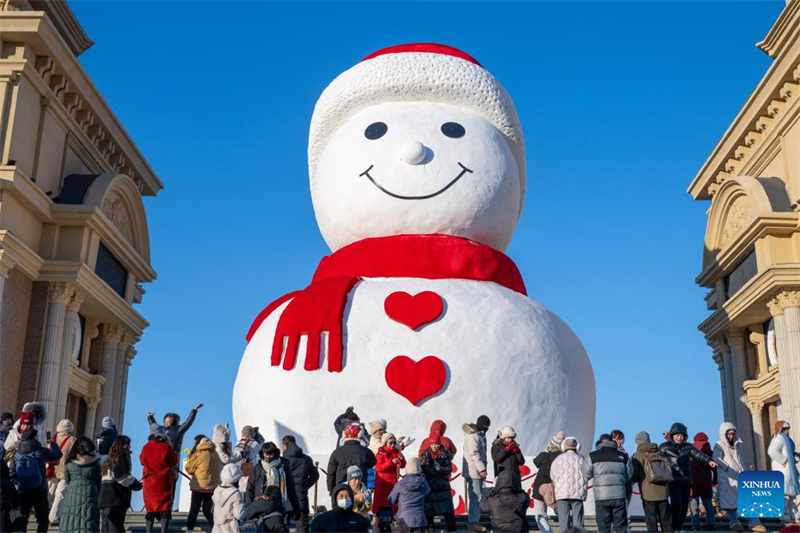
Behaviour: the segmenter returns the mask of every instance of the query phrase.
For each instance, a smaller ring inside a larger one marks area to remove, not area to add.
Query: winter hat
[[[576,452],[579,452],[581,448],[580,444],[576,437],[568,437],[563,440],[561,445],[561,449],[565,452],[569,450],[572,450]]]
[[[485,415],[482,415],[477,418],[476,425],[480,431],[487,431],[491,423],[489,417]]]
[[[33,413],[31,412],[23,412],[20,414],[19,423],[21,424],[25,424],[32,425],[32,427],[35,423],[35,417]]]
[[[230,435],[230,431],[228,425],[222,426],[224,425],[215,424],[213,428],[212,438],[212,442],[216,444],[222,444],[229,441]]]
[[[682,423],[676,422],[671,427],[669,431],[670,436],[681,434],[688,438],[688,430],[686,426]]]
[[[650,438],[649,433],[648,433],[644,431],[641,431],[635,435],[634,441],[637,446],[641,444],[648,443],[650,443]]]
[[[523,134],[514,104],[503,86],[477,60],[460,50],[444,45],[432,43],[416,43],[393,46],[376,51],[337,77],[323,92],[316,104],[310,126],[308,153],[310,183],[313,190],[319,158],[331,135],[352,116],[365,108],[384,103],[417,101],[449,104],[472,111],[494,125],[507,141],[519,169],[521,202],[525,195],[526,171]]]
[[[247,425],[242,428],[241,433],[241,439],[253,439],[254,435],[255,431],[254,433],[252,426],[248,425]]]
[[[150,426],[150,436],[157,437],[157,438],[166,439],[166,433],[164,427],[161,425],[153,422]]]
[[[441,444],[441,436],[439,432],[431,432],[428,439],[429,444],[434,443]]]
[[[359,440],[360,426],[356,424],[350,424],[345,428],[344,433],[344,439],[347,440],[352,440],[350,439]]]
[[[60,433],[65,433],[72,434],[74,431],[74,425],[69,419],[64,419],[59,422],[57,426],[56,431]]]
[[[405,471],[407,475],[420,474],[420,464],[418,459],[416,456],[412,456],[408,458],[407,457]]]
[[[40,402],[28,402],[23,405],[22,412],[29,412],[34,414],[35,422],[36,424],[40,424],[45,421],[47,417],[47,413],[45,405]]]
[[[548,449],[552,449],[554,451],[560,450],[565,437],[564,431],[560,431],[553,436],[548,446]]]
[[[378,419],[368,423],[368,428],[370,435],[373,435],[380,430],[386,431],[387,427],[387,422],[383,419]]]
[[[499,435],[500,439],[508,438],[516,438],[516,433],[513,427],[511,426],[505,426],[500,430]]]
[[[363,473],[360,467],[352,465],[347,468],[346,477],[347,481],[354,479],[363,477]]]
[[[607,434],[603,433],[605,434],[601,434],[595,444],[595,447],[598,447],[602,442],[607,441],[612,441],[611,434]]]
[[[783,420],[779,420],[774,423],[775,434],[781,433],[780,432],[784,429],[790,429],[791,427],[789,423]]]
[[[102,420],[102,426],[103,428],[112,429],[115,427],[115,423],[114,419],[110,416],[105,416]]]
[[[240,467],[233,463],[227,463],[222,469],[220,475],[220,479],[223,484],[230,486],[235,486],[238,482],[242,475]]]
[[[385,446],[387,442],[391,439],[396,439],[395,435],[389,432],[387,432],[382,435],[381,440],[381,446]]]

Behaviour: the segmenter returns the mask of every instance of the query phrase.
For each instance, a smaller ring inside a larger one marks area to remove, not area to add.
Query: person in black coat
[[[102,533],[125,533],[125,518],[131,502],[132,491],[142,491],[142,484],[132,474],[131,450],[130,446],[131,442],[129,437],[121,435],[114,440],[102,469],[102,480],[99,495],[99,505],[101,516]]]
[[[453,503],[450,482],[453,455],[442,447],[441,436],[437,433],[432,433],[428,439],[428,448],[422,452],[420,463],[424,477],[428,483],[430,490],[425,499],[425,512],[428,525],[432,527],[434,517],[438,515],[444,518],[449,532],[455,532],[457,529],[455,520]]]
[[[518,445],[515,440],[517,434],[512,426],[505,426],[500,431],[497,438],[492,444],[491,455],[494,462],[494,472],[496,477],[506,469],[518,474],[520,465],[525,464],[525,459]],[[518,475],[513,478],[520,480]],[[519,488],[521,488],[521,479],[520,484]]]
[[[357,466],[362,469],[363,479],[368,479],[368,470],[376,465],[377,460],[374,454],[370,449],[363,445],[359,438],[360,427],[354,424],[350,424],[344,431],[345,442],[333,452],[329,459],[327,474],[327,488],[331,493],[335,486],[347,482],[347,470],[349,466]]]
[[[26,520],[32,508],[36,517],[38,533],[46,533],[49,523],[48,483],[46,472],[46,466],[48,462],[55,462],[61,459],[62,455],[60,448],[51,442],[48,447],[41,446],[36,429],[31,428],[24,431],[21,436],[21,441],[15,453],[13,463],[18,485],[18,503]],[[40,484],[36,487],[20,488],[20,474],[21,465],[27,455],[36,460],[39,471]]]
[[[539,490],[543,484],[552,484],[552,480],[550,476],[552,461],[562,453],[561,445],[565,438],[564,432],[558,432],[551,440],[546,449],[538,454],[533,461],[534,465],[537,467],[537,471],[531,493],[531,495],[534,500],[534,513],[540,531],[550,531],[550,527],[547,514],[547,507]]]
[[[289,462],[291,473],[293,478],[299,504],[299,516],[296,521],[296,532],[303,533],[308,531],[308,524],[310,510],[308,496],[308,492],[317,482],[319,478],[319,473],[313,461],[308,455],[304,454],[302,449],[296,443],[295,437],[291,435],[283,436],[282,442],[283,452],[283,458]]]
[[[100,431],[95,436],[95,441],[97,448],[97,453],[102,456],[107,456],[110,452],[110,450],[118,435],[114,419],[109,416],[105,416],[102,421]]]
[[[17,507],[17,492],[14,483],[11,479],[10,470],[5,460],[0,455],[0,533],[15,531],[20,528],[13,526],[11,518],[11,510]],[[5,452],[1,444],[0,446],[0,452]]]
[[[480,506],[482,511],[489,513],[491,520],[493,532],[515,533],[528,532],[529,527],[526,515],[530,502],[528,495],[521,489],[521,482],[519,473],[506,468],[496,479],[493,488],[486,492],[481,499]]]
[[[341,532],[348,533],[367,533],[370,529],[370,521],[365,517],[353,511],[354,492],[347,484],[343,483],[335,486],[331,492],[332,504],[332,510],[321,514],[317,515],[310,525],[310,532],[315,533]]]
[[[280,457],[280,452],[275,444],[271,442],[266,442],[259,452],[260,460],[254,467],[252,474],[248,477],[245,498],[245,505],[247,506],[267,495],[267,487],[277,485],[281,492],[285,514],[291,514],[297,518],[301,508],[296,491],[294,480],[289,461]],[[271,470],[272,482],[268,478],[268,470]]]
[[[717,466],[710,456],[703,453],[688,442],[688,429],[683,423],[674,423],[669,432],[669,440],[659,445],[659,450],[670,462],[673,477],[673,481],[668,484],[673,531],[680,531],[686,517],[691,495],[692,473],[690,460],[693,459],[714,468]]]
[[[289,530],[284,519],[285,509],[282,502],[282,497],[279,486],[271,485],[265,488],[264,495],[259,496],[257,500],[251,503],[247,508],[247,520],[254,523],[257,531],[274,532],[288,532]]]

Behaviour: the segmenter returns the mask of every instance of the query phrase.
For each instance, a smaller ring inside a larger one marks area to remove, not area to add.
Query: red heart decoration
[[[424,291],[413,296],[405,292],[398,291],[391,294],[385,299],[384,308],[386,313],[389,318],[414,330],[439,318],[443,311],[443,300],[437,293],[430,291]]]
[[[385,380],[390,389],[409,400],[415,406],[425,399],[434,395],[440,391],[444,385],[446,378],[446,367],[442,360],[435,356],[428,356],[417,362],[404,355],[400,355],[391,360],[388,364],[385,371]]]

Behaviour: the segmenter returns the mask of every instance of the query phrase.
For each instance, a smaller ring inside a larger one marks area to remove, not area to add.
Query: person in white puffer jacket
[[[238,484],[242,474],[241,470],[236,464],[226,464],[222,469],[220,476],[221,483],[214,491],[212,498],[214,504],[212,533],[239,533],[239,524],[246,519],[247,510],[244,504],[244,496],[238,488]]]
[[[554,489],[554,493],[557,504],[558,523],[561,530],[573,529],[580,530],[584,528],[584,502],[587,496],[587,487],[588,483],[582,472],[582,466],[585,460],[579,453],[581,446],[576,437],[566,437],[562,444],[563,453],[554,459],[551,465],[550,475]]]

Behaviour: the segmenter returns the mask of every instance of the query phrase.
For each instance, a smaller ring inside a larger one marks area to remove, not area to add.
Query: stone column
[[[737,425],[737,411],[735,407],[735,398],[734,375],[731,352],[729,345],[725,342],[724,338],[720,338],[717,343],[721,350],[721,355],[723,362],[723,371],[725,382],[726,401],[728,409],[728,421]]]
[[[798,324],[798,312],[800,312],[800,290],[783,290],[766,304],[774,319],[775,327],[780,390],[783,417],[794,427],[800,422],[800,391],[797,385],[800,381],[800,336],[800,324]]]
[[[3,309],[4,285],[5,281],[8,276],[8,272],[11,267],[4,264],[7,259],[6,255],[0,255],[0,387],[3,382],[3,369],[6,365],[3,349],[2,324],[3,324]],[[2,395],[0,395],[0,403],[2,403]]]
[[[70,301],[75,289],[69,283],[51,283],[49,289],[49,300],[44,345],[42,353],[37,400],[43,403],[48,413],[56,413],[58,405],[58,394],[63,366],[63,347],[66,306]],[[58,421],[55,416],[51,415],[47,419],[45,429],[54,431]]]
[[[121,412],[120,410],[122,401],[124,374],[124,370],[126,363],[126,354],[129,348],[135,339],[130,333],[125,332],[117,348],[115,375],[113,407],[112,408],[113,416],[118,425],[118,431],[120,428],[119,424],[121,417]]]
[[[720,382],[722,397],[723,417],[725,421],[731,420],[731,416],[728,398],[728,394],[727,385],[725,377],[724,361],[722,356],[722,352],[714,352],[713,359],[717,365],[720,376]]]
[[[69,386],[69,380],[72,369],[70,357],[72,348],[73,339],[71,333],[77,324],[78,331],[80,328],[80,321],[78,316],[78,312],[85,299],[84,295],[76,291],[66,306],[65,330],[62,359],[62,368],[58,392],[58,397],[57,408],[53,415],[57,423],[61,419],[65,418],[66,414]]]
[[[101,375],[105,378],[105,383],[102,391],[102,395],[96,416],[98,423],[106,416],[113,416],[112,410],[114,399],[117,348],[123,334],[123,328],[118,325],[103,324],[101,330],[100,337],[102,344]]]
[[[132,364],[132,361],[135,357],[137,353],[136,349],[132,346],[130,346],[126,353],[123,375],[120,409],[119,408],[120,416],[120,420],[118,420],[118,429],[121,434],[125,415],[125,410],[127,394],[129,370]]]
[[[757,377],[759,378],[768,373],[769,368],[766,341],[766,337],[764,331],[763,324],[753,324],[747,327],[750,331],[749,339],[752,344],[756,346],[757,352]]]
[[[86,421],[84,434],[85,436],[93,439],[95,433],[97,413],[97,410],[100,403],[100,399],[96,398],[85,399],[87,405],[86,416]]]
[[[764,405],[762,401],[750,399],[747,404],[752,416],[753,436],[755,451],[755,468],[758,470],[766,470],[766,453],[765,436],[763,432],[763,420],[762,416]]]
[[[726,338],[731,349],[731,360],[733,367],[733,389],[734,407],[736,414],[736,425],[743,443],[742,449],[744,462],[748,465],[754,464],[754,447],[752,417],[749,409],[746,404],[746,395],[743,388],[743,383],[748,379],[745,343],[746,333],[745,329],[731,329],[726,332]]]

